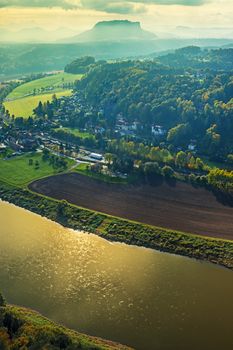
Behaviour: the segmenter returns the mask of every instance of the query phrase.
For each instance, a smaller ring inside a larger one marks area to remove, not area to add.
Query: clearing
[[[48,161],[46,162],[42,160],[42,153],[28,153],[21,156],[14,157],[7,160],[0,159],[0,180],[13,185],[21,186],[36,179],[58,173],[62,169],[54,169],[52,165],[50,165]],[[66,159],[68,163],[68,169],[76,163],[69,159]],[[36,170],[35,163],[37,160],[39,163],[39,168]],[[33,165],[29,165],[29,159],[33,159]]]

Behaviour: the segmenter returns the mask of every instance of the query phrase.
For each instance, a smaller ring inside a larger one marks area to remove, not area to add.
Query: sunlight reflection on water
[[[195,350],[202,341],[203,349],[219,349],[220,344],[224,350],[232,349],[232,318],[233,272],[213,265],[177,256],[157,252],[147,249],[118,244],[113,244],[93,235],[66,229],[57,224],[9,204],[0,202],[0,240],[0,288],[10,302],[35,308],[50,318],[83,332],[104,337],[131,345],[138,349],[162,349],[169,350],[174,348]]]

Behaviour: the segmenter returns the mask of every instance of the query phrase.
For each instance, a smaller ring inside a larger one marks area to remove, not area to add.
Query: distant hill
[[[71,37],[72,38],[63,39],[62,42],[72,43],[77,42],[98,42],[102,41],[109,42],[113,42],[139,40],[151,40],[156,39],[156,35],[150,32],[143,30],[139,22],[133,22],[126,20],[117,20],[113,21],[108,21],[98,22],[92,29],[75,36]]]
[[[201,48],[212,47],[217,48],[226,45],[232,46],[232,41],[225,39],[205,39],[194,40],[188,39],[184,40],[174,39],[157,39],[153,40],[125,40],[112,42],[108,41],[87,42],[65,43],[36,43],[18,44],[0,43],[0,81],[14,76],[28,73],[45,72],[64,69],[65,66],[78,58],[85,56],[91,56],[98,60],[106,60],[132,58],[138,57],[151,59],[174,52],[174,50],[187,46],[200,46]],[[174,64],[169,58],[169,65]],[[181,63],[177,62],[178,66]],[[222,59],[220,62],[222,66]]]
[[[24,29],[16,30],[11,30],[0,27],[1,36],[0,37],[0,42],[12,43],[38,43],[55,42],[59,39],[64,39],[62,38],[68,37],[75,34],[75,32],[74,31],[64,27],[61,27],[55,30],[46,30],[42,28],[38,27],[22,28]]]

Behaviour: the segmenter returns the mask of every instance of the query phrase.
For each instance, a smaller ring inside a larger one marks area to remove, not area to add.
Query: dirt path
[[[55,176],[33,182],[30,186],[30,190],[58,199],[64,199],[74,204],[87,208],[113,215],[157,226],[204,235],[228,239],[233,239],[233,208],[226,206],[219,202],[211,192],[203,188],[195,188],[188,184],[177,182],[172,185],[165,183],[153,187],[148,185],[136,186],[129,185],[109,184],[75,173]]]

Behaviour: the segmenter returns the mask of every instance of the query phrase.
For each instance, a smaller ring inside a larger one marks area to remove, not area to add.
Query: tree
[[[204,162],[198,157],[197,159],[196,157],[196,168],[200,170],[203,170],[204,166]]]
[[[157,175],[161,173],[161,168],[160,168],[158,163],[156,162],[146,162],[144,165],[144,172],[146,176],[152,176]]]
[[[106,153],[104,156],[105,161],[106,161],[109,168],[110,165],[113,161],[114,155],[110,153]]]
[[[214,124],[208,129],[207,128],[205,140],[207,152],[210,154],[212,154],[216,153],[219,148],[220,140],[221,142],[221,137],[219,133],[217,131],[217,126],[218,125]]]
[[[39,117],[43,117],[44,115],[44,110],[43,105],[41,101],[40,100],[38,106],[32,111]]]
[[[228,154],[227,157],[227,161],[229,164],[233,164],[233,154]]]
[[[195,169],[196,167],[196,161],[194,157],[195,156],[191,156],[190,160],[189,158],[188,167],[191,169]]]
[[[87,72],[89,66],[95,63],[95,58],[90,56],[85,56],[87,57],[82,57],[75,60],[69,64],[65,66],[65,72],[69,73],[78,74],[82,74]]]
[[[90,166],[90,170],[95,173],[101,173],[102,169],[102,164],[98,163],[95,163]]]
[[[68,206],[68,204],[66,200],[63,200],[59,202],[57,208],[57,218],[63,222],[63,223],[67,221],[67,218],[66,214]]]
[[[176,156],[175,162],[178,167],[183,168],[187,165],[187,156],[185,152],[181,151],[179,151]]]
[[[5,300],[1,293],[0,294],[0,307],[3,306],[7,305],[6,304]]]
[[[43,161],[47,161],[49,158],[49,154],[50,154],[48,149],[44,148],[42,154],[42,159]]]
[[[35,168],[36,170],[39,169],[40,165],[39,166],[39,161],[37,159],[35,163]]]
[[[162,169],[161,171],[163,176],[168,178],[172,178],[174,175],[174,171],[172,167],[165,165]]]
[[[186,143],[189,135],[190,129],[188,124],[180,124],[175,127],[170,129],[167,136],[167,141],[172,143],[177,146],[181,144],[181,145]]]

